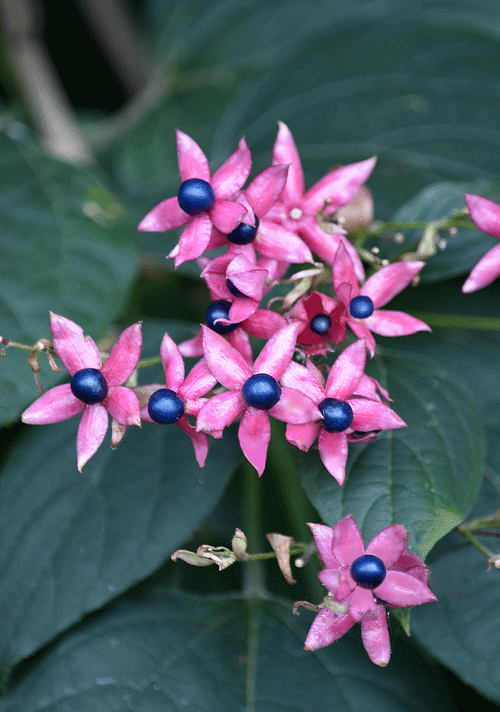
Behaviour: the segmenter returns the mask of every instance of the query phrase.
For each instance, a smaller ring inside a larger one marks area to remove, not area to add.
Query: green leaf
[[[378,668],[368,659],[358,635],[346,636],[329,648],[311,654],[302,648],[313,615],[305,611],[297,618],[291,614],[291,602],[269,601],[246,602],[240,599],[205,599],[164,591],[119,601],[67,633],[23,672],[19,680],[0,701],[0,712],[39,712],[50,707],[51,712],[78,712],[82,710],[126,712],[175,712],[179,710],[213,712],[245,709],[249,712],[273,712],[279,709],[295,712],[353,712],[369,709],[375,712],[439,711],[443,709],[443,701],[452,702],[450,691],[439,669],[424,662],[402,643],[396,644],[392,660],[386,669]]]
[[[442,367],[423,359],[387,352],[381,357],[376,357],[368,369],[389,392],[393,402],[391,406],[409,426],[387,432],[368,445],[349,444],[350,453],[346,469],[346,480],[341,488],[323,466],[316,450],[305,454],[293,449],[296,466],[307,493],[326,524],[331,525],[351,512],[362,531],[366,543],[382,528],[393,523],[403,524],[408,531],[410,544],[423,559],[437,540],[461,522],[473,504],[480,485],[483,471],[484,437],[478,413],[467,389]]]
[[[0,559],[0,615],[4,623],[0,649],[0,666],[4,676],[17,661],[29,656],[85,614],[98,608],[152,572],[195,531],[216,505],[241,456],[232,432],[225,433],[223,440],[212,441],[205,468],[199,469],[189,437],[178,428],[144,423],[142,428],[129,428],[116,452],[111,452],[107,440],[79,474],[76,467],[75,443],[77,419],[57,424],[33,427],[22,437],[5,467],[0,482],[0,522],[1,536]]]
[[[400,208],[392,218],[394,222],[426,221],[437,220],[449,216],[455,211],[466,209],[464,193],[476,193],[498,201],[500,192],[497,186],[489,181],[476,181],[459,183],[443,182],[427,186],[408,202]],[[459,228],[457,236],[447,236],[446,233],[440,232],[447,245],[430,259],[421,274],[422,283],[435,282],[469,272],[484,254],[499,242],[477,229]],[[406,242],[410,245],[413,241],[421,238],[423,230],[418,231],[406,231]]]
[[[29,345],[43,337],[50,338],[49,310],[74,320],[97,340],[122,306],[135,272],[135,239],[133,231],[125,223],[125,210],[102,184],[97,176],[88,170],[51,159],[40,152],[0,134],[0,281],[1,285],[0,304],[1,337]],[[0,380],[0,423],[5,424],[15,419],[37,394],[33,376],[26,360],[26,354],[10,350],[2,361]],[[46,389],[56,382],[56,378],[47,367],[41,374]]]
[[[500,670],[496,663],[500,657],[500,641],[498,611],[500,607],[500,571],[495,568],[488,570],[486,558],[473,546],[454,532],[444,540],[437,551],[431,555],[429,563],[431,570],[431,586],[439,601],[431,606],[416,607],[412,614],[412,631],[426,650],[451,669],[468,684],[493,700],[500,703]],[[493,515],[500,505],[500,490],[498,480],[496,485],[485,481],[478,507],[474,508],[474,516]],[[479,536],[481,543],[491,550],[498,551],[498,539]]]

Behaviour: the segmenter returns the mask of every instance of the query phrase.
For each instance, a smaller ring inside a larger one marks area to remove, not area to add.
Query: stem
[[[136,369],[145,368],[161,364],[161,357],[159,354],[158,356],[150,357],[151,358],[140,359],[137,365]]]
[[[451,314],[444,314],[424,312],[417,312],[412,315],[433,327],[443,328],[476,329],[490,331],[500,331],[500,318],[481,316],[474,316]]]
[[[461,531],[459,527],[460,533],[471,543],[484,555],[485,555],[488,560],[491,560],[494,556],[493,552],[490,551],[485,547],[474,537],[470,531],[466,529]]]

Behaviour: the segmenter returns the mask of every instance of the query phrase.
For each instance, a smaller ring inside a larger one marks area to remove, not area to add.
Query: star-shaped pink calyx
[[[371,332],[386,336],[404,336],[420,331],[431,331],[430,327],[419,319],[399,311],[381,310],[380,308],[406,287],[425,265],[423,261],[399,262],[385,266],[371,276],[360,288],[355,268],[347,248],[348,243],[341,239],[332,268],[334,290],[339,300],[343,303],[345,308],[344,317],[346,323],[359,338],[365,338],[367,347],[372,357],[375,352],[375,340]]]
[[[318,224],[318,212],[324,210],[324,215],[328,216],[351,201],[368,178],[376,164],[376,157],[357,163],[341,167],[329,173],[306,192],[301,161],[292,135],[288,127],[279,121],[279,130],[273,152],[273,164],[289,164],[288,176],[285,186],[278,200],[266,214],[266,219],[274,221],[289,231],[298,234],[319,258],[328,264],[332,265],[339,242],[340,236],[346,232],[339,226],[333,235],[325,232]],[[363,268],[355,249],[349,244],[348,248],[357,273],[361,279]]]
[[[366,381],[364,370],[366,359],[366,350],[364,340],[359,340],[351,345],[341,353],[331,368],[325,386],[322,375],[310,362],[307,368],[294,362],[290,363],[282,378],[282,383],[290,388],[297,389],[309,397],[318,407],[322,414],[322,419],[300,424],[288,424],[286,431],[287,440],[302,450],[307,452],[318,436],[318,448],[322,463],[341,486],[345,478],[345,467],[348,451],[348,441],[359,441],[358,432],[372,434],[380,430],[400,428],[406,425],[397,414],[381,401],[358,396],[358,389],[375,391],[375,387],[372,381]]]
[[[379,665],[386,665],[390,656],[390,646],[385,613],[385,605],[396,608],[405,608],[437,600],[428,586],[428,570],[421,559],[407,549],[408,534],[403,526],[396,524],[386,527],[373,538],[365,550],[359,529],[352,515],[348,515],[332,528],[318,524],[309,524],[321,559],[325,567],[317,576],[330,593],[332,600],[348,610],[339,614],[325,606],[316,617],[307,636],[305,649],[314,650],[334,642],[357,622],[361,623],[363,642],[372,661]]]
[[[270,436],[270,424],[268,414],[280,420],[291,423],[305,423],[321,417],[321,413],[310,399],[299,391],[286,387],[281,388],[278,382],[291,360],[296,342],[296,325],[286,325],[269,340],[255,361],[253,369],[249,367],[241,355],[220,335],[203,326],[203,340],[205,357],[209,367],[215,377],[229,391],[212,397],[200,410],[197,421],[197,430],[209,433],[220,431],[242,414],[238,435],[241,447],[245,456],[261,475],[264,469]]]
[[[197,416],[202,407],[209,400],[203,397],[216,385],[216,380],[208,368],[205,359],[201,359],[191,370],[186,379],[183,358],[178,348],[167,332],[161,343],[160,353],[165,375],[166,387],[159,384],[152,384],[135,388],[141,407],[141,418],[146,421],[165,425],[175,424],[190,437],[198,464],[203,468],[208,451],[208,440],[205,433],[197,432],[195,427],[188,422],[187,416]]]
[[[481,231],[500,239],[500,206],[491,200],[476,194],[465,194],[466,203],[473,221]],[[462,288],[463,293],[474,292],[487,286],[500,275],[500,244],[488,251],[475,266],[466,280]]]
[[[140,412],[138,398],[130,388],[121,385],[129,378],[137,366],[142,344],[141,322],[126,328],[103,365],[100,354],[94,341],[89,337],[84,337],[82,328],[67,318],[50,313],[50,325],[55,351],[72,378],[70,383],[54,387],[37,399],[22,415],[23,422],[30,424],[47,424],[63,421],[83,411],[77,437],[77,462],[79,471],[97,450],[104,438],[108,427],[108,412],[120,426],[140,425]]]
[[[230,199],[245,183],[251,168],[251,159],[250,152],[244,138],[240,140],[237,149],[211,177],[208,160],[196,142],[181,131],[176,130],[179,172],[182,182],[178,196],[162,201],[145,216],[139,225],[139,231],[160,232],[178,228],[189,223],[181,235],[178,244],[168,257],[174,257],[176,267],[185,261],[197,258],[206,250],[210,240],[212,225],[224,233],[229,233],[236,228],[246,211],[244,206]]]

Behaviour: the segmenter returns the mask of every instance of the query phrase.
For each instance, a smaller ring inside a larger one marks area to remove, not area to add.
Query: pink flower
[[[247,209],[243,205],[228,199],[240,189],[248,177],[251,166],[250,152],[244,138],[240,140],[237,150],[233,153],[211,178],[208,160],[196,142],[181,131],[176,130],[179,169],[182,182],[178,196],[162,201],[145,216],[138,227],[139,231],[148,231],[157,232],[166,231],[189,224],[181,235],[178,244],[168,257],[175,257],[175,268],[185,261],[197,258],[205,251],[210,240],[212,225],[225,234],[235,229]]]
[[[77,437],[77,461],[79,471],[96,451],[104,439],[108,426],[107,411],[120,426],[140,425],[140,412],[138,398],[130,388],[120,386],[133,374],[138,362],[142,343],[141,322],[127,328],[121,335],[104,364],[94,341],[89,337],[84,337],[82,328],[70,320],[58,315],[50,313],[50,324],[55,351],[72,378],[70,383],[54,387],[39,398],[22,414],[22,421],[29,424],[47,424],[63,421],[83,411]]]
[[[314,253],[326,263],[332,264],[339,244],[340,235],[346,233],[340,226],[334,234],[327,234],[318,224],[317,213],[325,208],[324,216],[331,214],[351,201],[372,172],[376,161],[375,157],[364,161],[339,168],[329,173],[306,192],[300,158],[290,130],[284,123],[279,122],[279,130],[273,153],[273,164],[290,164],[286,185],[279,199],[267,213],[266,218],[280,224],[287,230],[300,235]],[[359,278],[363,276],[363,269],[355,249],[348,242],[348,248]]]
[[[343,303],[345,307],[344,319],[358,338],[365,338],[367,347],[373,357],[376,344],[371,332],[386,336],[402,336],[425,330],[431,331],[430,327],[420,320],[402,312],[379,309],[406,287],[425,265],[423,261],[400,262],[384,267],[374,274],[359,288],[357,275],[351,257],[346,248],[348,243],[342,239],[338,248],[333,265],[333,285],[337,296]]]
[[[383,666],[389,662],[390,646],[386,620],[384,603],[394,608],[405,608],[437,600],[428,586],[428,570],[421,559],[406,549],[408,535],[404,527],[396,524],[387,527],[374,537],[365,550],[360,532],[352,515],[348,515],[332,528],[317,524],[309,524],[321,559],[325,567],[317,576],[328,590],[334,602],[349,609],[339,614],[325,606],[315,618],[304,645],[307,650],[314,650],[334,642],[357,622],[361,623],[363,642],[372,661]]]
[[[374,384],[364,378],[366,355],[364,340],[359,340],[344,350],[336,360],[331,369],[325,387],[320,372],[309,362],[307,368],[294,362],[290,363],[282,378],[282,383],[290,388],[297,389],[306,395],[317,405],[323,416],[323,420],[314,420],[301,424],[288,424],[286,431],[287,440],[306,452],[318,436],[318,449],[323,464],[341,486],[345,478],[345,466],[347,458],[349,441],[359,441],[357,431],[372,434],[378,430],[405,427],[405,424],[397,414],[379,400],[372,400],[356,395],[359,388],[375,390]]]
[[[471,194],[465,194],[466,202],[472,219],[479,229],[486,233],[500,239],[500,206],[493,201],[479,195]],[[474,267],[463,286],[461,291],[468,293],[478,290],[488,285],[500,275],[500,244],[488,251]]]
[[[339,344],[343,342],[346,334],[345,320],[341,318],[345,310],[344,305],[321,293],[314,291],[307,297],[301,298],[294,306],[289,315],[291,321],[298,321],[302,327],[299,331],[297,337],[297,343],[306,347],[302,350],[307,354],[312,355],[325,354],[331,350],[330,344]]]
[[[170,424],[174,423],[189,436],[192,442],[198,464],[203,468],[208,451],[208,439],[204,433],[197,432],[195,427],[189,423],[186,416],[197,416],[202,407],[209,400],[201,397],[208,393],[215,385],[216,381],[207,366],[205,359],[201,359],[191,370],[188,376],[184,379],[184,362],[178,347],[166,332],[162,341],[160,352],[166,380],[166,388],[160,384],[153,384],[145,386],[140,386],[134,389],[138,396],[141,407],[140,415],[142,419],[151,423]]]
[[[203,326],[203,340],[205,356],[209,367],[215,377],[229,391],[213,397],[199,412],[196,430],[210,433],[221,430],[234,421],[239,415],[243,415],[239,428],[239,441],[245,456],[261,475],[264,469],[270,436],[270,424],[268,414],[286,422],[301,423],[308,422],[322,416],[312,401],[300,392],[286,387],[282,388],[277,384],[293,356],[296,337],[296,325],[286,325],[269,340],[256,360],[252,370],[241,355],[221,336]]]

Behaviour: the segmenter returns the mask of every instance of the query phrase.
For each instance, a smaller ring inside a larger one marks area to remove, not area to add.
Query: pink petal
[[[212,209],[209,211],[210,219],[215,227],[222,233],[226,235],[233,231],[237,227],[246,211],[245,207],[239,203],[227,200],[217,200]]]
[[[292,424],[288,424],[286,430],[286,440],[303,451],[308,451],[318,435],[320,426],[315,421],[298,425]]]
[[[341,167],[327,174],[304,195],[303,206],[308,213],[315,213],[323,208],[326,200],[328,204],[328,214],[350,202],[371,174],[376,162],[376,156],[367,160]]]
[[[280,121],[277,138],[273,150],[273,165],[289,165],[288,175],[286,183],[281,196],[282,201],[290,205],[300,205],[304,192],[304,178],[300,159],[295,142],[289,129],[284,123]]]
[[[98,348],[93,340],[89,337],[84,337],[83,333],[83,329],[74,322],[66,318],[50,312],[50,325],[55,351],[65,367],[71,375],[84,368],[90,368],[101,369],[101,359]]]
[[[265,287],[265,283],[268,277],[268,270],[258,268],[253,264],[243,255],[237,255],[230,263],[227,268],[226,277],[231,280],[235,287],[248,297],[254,300],[260,301]]]
[[[321,524],[312,523],[308,523],[314,538],[317,550],[322,562],[327,569],[332,569],[339,568],[339,563],[334,554],[333,553],[333,533],[332,528]]]
[[[268,413],[274,417],[287,423],[299,425],[322,419],[322,414],[312,400],[298,390],[283,387],[280,399],[277,404],[268,410]]]
[[[337,594],[341,581],[345,582],[344,577],[340,573],[339,566],[338,563],[336,569],[332,568],[328,568],[324,569],[318,573],[318,577],[322,585],[326,587],[328,591],[334,594]],[[347,593],[348,596],[351,592],[350,590]],[[335,597],[337,601],[337,596],[335,596]]]
[[[342,400],[347,400],[354,392],[363,374],[366,361],[366,352],[364,340],[358,340],[345,349],[335,361],[330,371],[325,390],[326,397],[333,397]]]
[[[495,237],[500,237],[500,206],[491,200],[482,196],[473,194],[465,194],[465,199],[472,219],[479,229]]]
[[[125,329],[120,336],[118,341],[113,347],[109,356],[100,370],[109,386],[116,386],[125,382],[131,375],[137,366],[140,356],[142,344],[142,340],[141,321]]]
[[[239,327],[229,334],[229,342],[240,354],[243,358],[251,373],[253,362],[253,355],[249,337],[243,328]]]
[[[240,353],[236,350],[220,335],[203,325],[202,327],[203,335],[203,345],[205,357],[210,370],[220,384],[231,390],[241,390],[242,386],[252,374]]]
[[[338,292],[339,286],[347,282],[351,287],[351,291],[348,297],[349,301],[359,294],[358,277],[349,247],[350,243],[346,240],[340,239],[339,244],[332,267],[333,281],[333,285],[339,299],[342,298]],[[364,281],[364,269],[362,274],[361,281]]]
[[[258,301],[248,298],[230,297],[234,300],[229,311],[229,320],[221,319],[217,320],[218,322],[225,323],[235,323],[239,324],[252,316],[257,309],[260,300]]]
[[[348,451],[347,439],[345,433],[329,433],[323,429],[319,432],[318,442],[318,446],[320,457],[325,467],[328,471],[337,481],[341,487],[345,478],[345,467]]]
[[[202,333],[201,328],[197,335],[191,339],[181,342],[178,346],[180,352],[183,356],[192,358],[204,355],[203,354],[203,344]]]
[[[349,316],[348,321],[348,325],[357,337],[365,340],[366,346],[372,358],[375,352],[376,343],[374,338],[369,329],[367,323],[368,319],[358,320]],[[370,320],[373,317],[369,317]]]
[[[366,327],[375,333],[385,336],[392,336],[394,337],[407,335],[420,331],[431,331],[430,327],[422,321],[412,316],[402,312],[381,309],[375,311],[371,316],[364,320]]]
[[[313,258],[310,249],[298,236],[279,225],[268,221],[264,220],[260,223],[256,238],[253,244],[260,254],[266,257],[273,259],[286,261],[293,264],[300,263],[313,263]]]
[[[128,426],[135,425],[140,426],[141,421],[139,401],[137,396],[131,389],[121,386],[115,386],[110,388],[107,396],[103,404],[106,409],[119,424]]]
[[[265,339],[269,339],[277,332],[286,326],[287,322],[284,317],[277,313],[267,309],[257,309],[250,317],[245,320],[244,326],[246,331],[250,334],[259,338]]]
[[[384,581],[373,591],[379,598],[394,606],[403,608],[437,600],[436,596],[432,592],[425,584],[416,578],[406,573],[399,571],[388,570]]]
[[[157,205],[143,218],[138,227],[138,231],[151,232],[162,232],[181,227],[190,220],[190,216],[180,208],[177,197],[172,197],[161,202]]]
[[[408,535],[403,525],[394,524],[387,527],[380,531],[371,541],[367,547],[365,553],[376,556],[382,560],[387,569],[391,567],[401,556],[405,550],[408,542]]]
[[[241,392],[227,392],[211,397],[201,409],[198,415],[196,430],[211,433],[215,431],[220,431],[233,422],[247,407],[241,396]]]
[[[265,373],[271,375],[277,380],[281,378],[291,360],[295,348],[297,331],[297,324],[291,324],[284,327],[274,334],[264,347],[255,361],[253,373]]]
[[[179,130],[176,130],[176,135],[178,162],[180,175],[182,182],[192,178],[198,178],[210,182],[210,170],[207,158],[197,143],[186,134]]]
[[[325,607],[316,616],[312,624],[305,641],[304,649],[308,651],[313,651],[329,645],[337,640],[345,634],[356,622],[354,618],[349,614],[337,615],[332,611]]]
[[[298,390],[305,394],[316,404],[320,403],[325,397],[324,390],[316,375],[307,368],[295,362],[291,362],[287,368],[281,379],[281,383],[286,387]]]
[[[332,266],[338,248],[340,243],[341,233],[337,234],[331,235],[323,231],[316,223],[316,218],[308,217],[299,221],[298,228],[298,232],[307,244],[311,251],[318,256],[320,260]]]
[[[208,244],[211,234],[212,226],[208,213],[203,213],[197,216],[192,217],[189,223],[180,236],[178,246],[179,248],[175,257],[174,263],[176,268],[184,262],[195,259],[201,255],[205,250]]]
[[[391,652],[385,607],[378,604],[374,610],[367,613],[361,620],[361,633],[364,646],[372,662],[383,667],[387,665],[389,661]]]
[[[77,459],[78,469],[81,473],[82,468],[85,464],[95,453],[104,439],[108,426],[108,415],[105,407],[101,404],[85,406],[78,430],[77,439]]]
[[[84,403],[75,397],[72,392],[69,384],[62,384],[51,389],[41,396],[30,406],[22,413],[22,422],[29,424],[48,424],[62,421],[70,418],[82,411],[84,407]]]
[[[473,269],[462,287],[463,293],[469,293],[481,289],[489,284],[500,275],[500,245],[497,245],[488,251],[480,261],[476,265]]]
[[[353,561],[364,553],[364,547],[360,531],[352,515],[350,514],[334,524],[332,538],[332,548],[334,555],[342,566],[350,567],[350,565]]]
[[[239,440],[243,453],[247,459],[255,468],[260,476],[263,472],[265,467],[268,446],[270,439],[271,432],[269,419],[267,413],[252,407],[248,407],[242,417],[238,433]]]
[[[207,456],[209,447],[207,435],[201,432],[197,432],[195,427],[191,426],[184,414],[177,422],[178,427],[190,437],[194,450],[196,459],[200,467],[203,467]]]
[[[165,375],[166,383],[166,387],[177,392],[184,379],[184,362],[181,354],[177,346],[167,332],[165,332],[160,349],[160,353]]]
[[[349,599],[349,612],[358,623],[366,613],[375,609],[376,605],[373,593],[369,590],[357,586],[352,593]]]
[[[239,142],[237,150],[232,154],[216,172],[211,181],[211,185],[217,198],[227,198],[237,192],[243,185],[247,179],[251,169],[251,157],[249,149],[243,136]]]
[[[260,218],[264,216],[280,196],[286,183],[289,170],[289,166],[285,165],[273,165],[255,177],[245,191],[246,197],[255,214]]]
[[[369,296],[372,300],[376,309],[388,303],[393,297],[404,289],[422,269],[426,262],[418,261],[411,262],[398,262],[384,267],[374,274],[366,281],[361,290],[362,295]]]
[[[354,413],[352,424],[352,429],[366,432],[376,430],[394,429],[404,427],[406,427],[406,423],[391,409],[386,404],[366,399],[361,398],[348,401]]]
[[[184,399],[195,399],[208,393],[215,385],[217,381],[210,371],[206,360],[203,358],[195,364],[188,375],[185,380],[178,389],[178,394]]]

